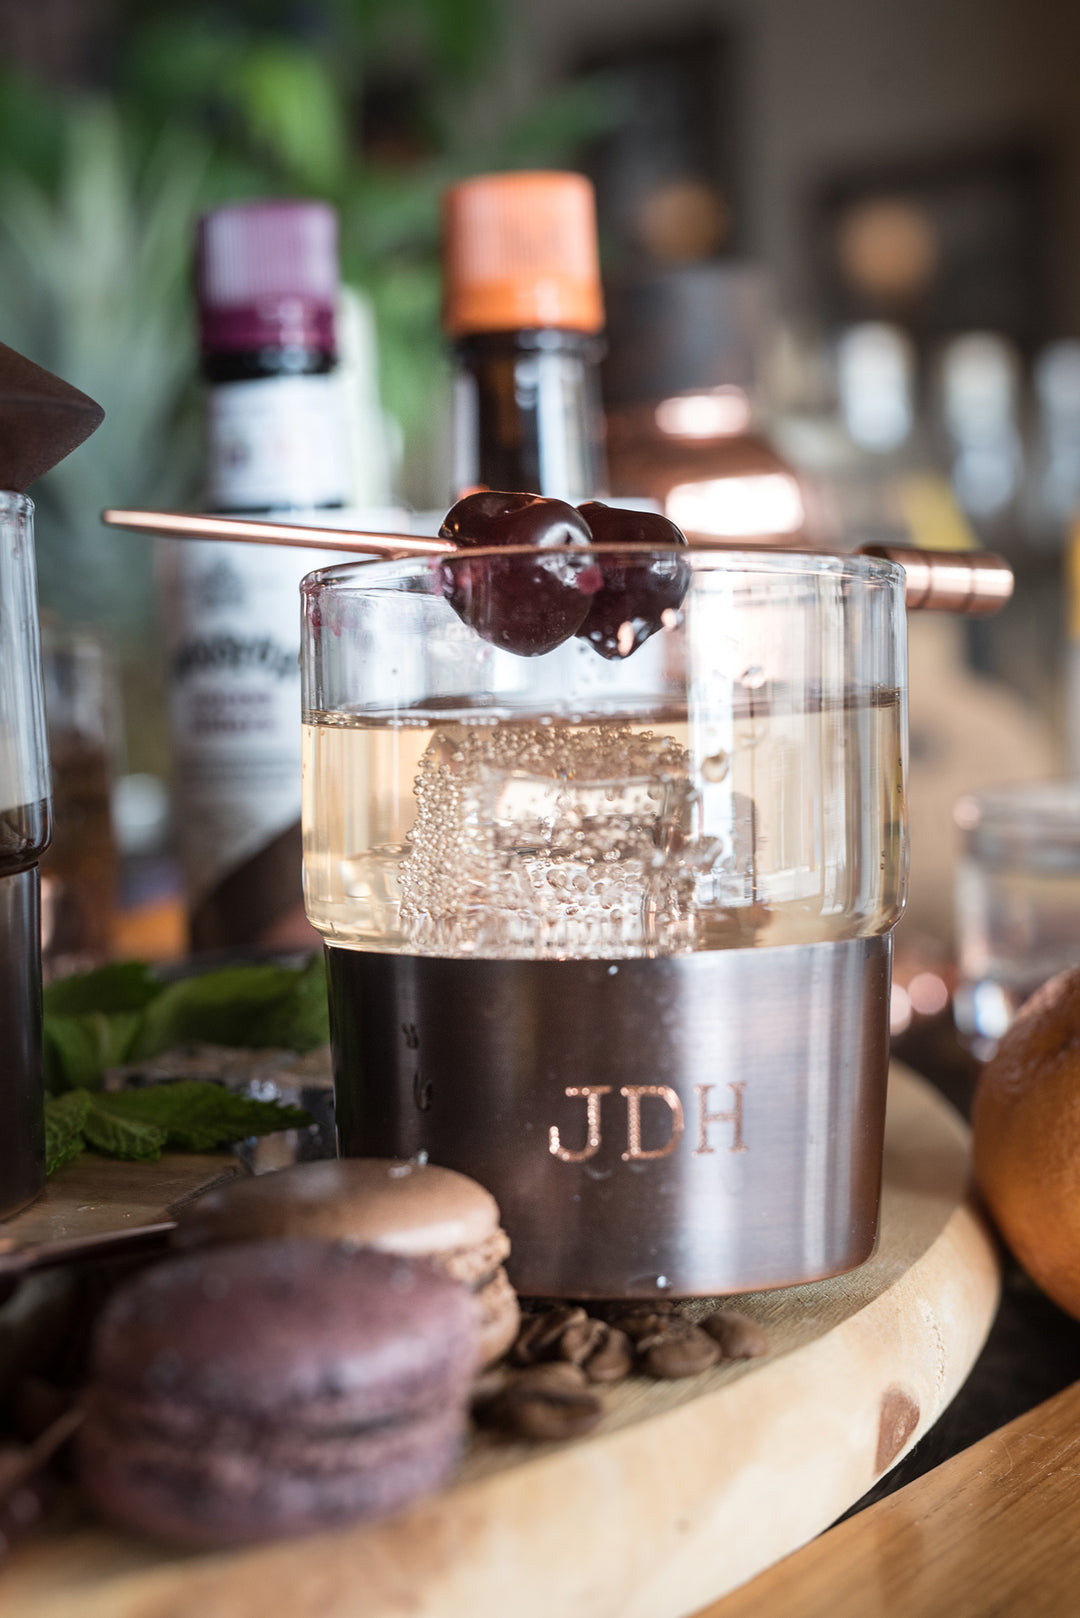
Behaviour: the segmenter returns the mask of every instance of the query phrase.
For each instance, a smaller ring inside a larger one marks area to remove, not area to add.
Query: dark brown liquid
[[[50,809],[47,799],[0,810],[0,1219],[31,1202],[44,1185],[44,1129],[43,1114],[40,885],[37,861],[50,840]]]
[[[591,499],[607,485],[598,371],[603,345],[594,337],[571,331],[541,330],[474,335],[461,340],[455,349],[460,372],[471,378],[471,387],[458,398],[458,464],[454,476],[461,487],[537,493],[570,500]]]
[[[44,1183],[44,1150],[39,875],[27,852],[35,847],[35,837],[46,842],[48,822],[47,805],[42,804],[0,814],[0,967],[0,1219],[34,1199]]]
[[[44,948],[51,974],[97,964],[107,958],[116,899],[117,853],[113,837],[110,804],[110,769],[105,747],[74,734],[51,739],[53,794],[53,836],[41,867],[47,895],[45,906],[47,921]]]
[[[51,827],[49,803],[45,799],[0,811],[0,877],[25,870],[35,864],[48,845]]]

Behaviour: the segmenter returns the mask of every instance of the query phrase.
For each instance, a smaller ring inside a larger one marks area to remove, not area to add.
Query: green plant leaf
[[[95,1093],[79,1088],[45,1101],[46,1173],[50,1174],[79,1155],[87,1145],[107,1156],[136,1161],[156,1161],[165,1147],[185,1151],[210,1151],[248,1137],[311,1124],[310,1115],[302,1109],[232,1094],[222,1086],[197,1080],[128,1091]]]
[[[251,1136],[262,1135],[289,1128],[303,1128],[312,1122],[309,1114],[303,1109],[233,1094],[221,1085],[199,1081],[181,1081],[110,1093],[96,1098],[101,1107],[116,1117],[155,1126],[166,1133],[168,1146],[187,1151],[207,1151]]]
[[[112,964],[96,970],[60,979],[44,988],[43,1007],[46,1014],[76,1015],[88,1012],[108,1013],[140,1010],[161,993],[164,987],[162,982],[147,964],[135,961]]]
[[[167,1131],[157,1125],[135,1118],[125,1117],[109,1106],[107,1096],[93,1097],[85,1115],[83,1130],[86,1144],[108,1156],[137,1161],[158,1161],[167,1139]]]
[[[329,1033],[325,969],[320,954],[301,970],[268,965],[226,968],[166,985],[141,963],[124,963],[56,982],[45,991],[44,1046],[46,1087],[54,1094],[70,1089],[100,1090],[106,1069],[156,1056],[174,1046],[195,1041],[238,1047],[281,1047],[304,1052],[328,1041]]]
[[[268,1047],[280,1047],[301,1052],[309,1051],[330,1041],[328,995],[324,958],[321,953],[313,956],[306,968],[296,974],[292,985],[276,1004],[271,1006],[260,1027],[260,1042]]]
[[[83,1129],[92,1098],[86,1091],[74,1090],[63,1096],[46,1100],[44,1112],[45,1128],[45,1156],[46,1174],[50,1175],[62,1165],[80,1155],[85,1145]]]
[[[252,136],[266,150],[288,178],[316,188],[329,188],[339,181],[346,163],[344,124],[337,89],[318,56],[293,42],[269,40],[249,48],[237,63],[226,86],[233,97]]]
[[[142,1014],[136,1011],[108,1013],[96,1011],[71,1016],[47,1013],[43,1020],[43,1051],[46,1088],[52,1092],[81,1088],[93,1090],[100,1087],[105,1070],[127,1061],[132,1041],[142,1022]]]
[[[145,1010],[130,1047],[129,1060],[135,1061],[155,1055],[176,1045],[194,1040],[231,1046],[266,1047],[281,1030],[275,1026],[279,1007],[295,995],[301,972],[272,965],[259,965],[228,968],[172,983]]]

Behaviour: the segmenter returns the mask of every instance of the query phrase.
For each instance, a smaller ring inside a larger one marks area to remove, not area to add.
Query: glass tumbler
[[[566,553],[464,551],[455,556],[353,564],[313,573],[303,582],[304,872],[307,913],[327,945],[339,1145],[345,1155],[418,1156],[471,1174],[497,1196],[512,1243],[511,1276],[520,1291],[539,1296],[638,1297],[706,1295],[800,1282],[853,1268],[875,1244],[882,1155],[891,941],[905,893],[906,643],[902,570],[887,561],[709,549],[623,552],[600,546]]]
[[[961,833],[962,847],[955,874],[955,912],[960,978],[954,999],[954,1017],[961,1035],[980,1059],[989,1058],[1023,1001],[1052,975],[1080,963],[1080,781],[1063,780],[1020,783],[962,797],[954,807],[954,818]]]
[[[0,1218],[9,1215],[33,1199],[44,1184],[44,1153],[39,858],[49,842],[50,793],[37,607],[32,502],[24,496],[0,490]]]

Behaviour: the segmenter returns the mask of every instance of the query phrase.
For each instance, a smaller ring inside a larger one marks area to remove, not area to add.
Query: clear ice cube
[[[445,726],[436,733],[421,760],[416,782],[417,816],[400,870],[400,926],[409,946],[421,953],[500,956],[615,958],[688,948],[689,900],[694,879],[680,855],[689,834],[693,789],[687,752],[672,737],[633,731],[623,724],[569,726],[505,723],[492,726]]]

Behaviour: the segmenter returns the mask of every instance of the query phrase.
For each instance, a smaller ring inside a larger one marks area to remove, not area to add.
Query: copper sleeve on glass
[[[908,610],[946,611],[972,616],[986,616],[998,612],[1013,594],[1014,580],[1012,569],[1004,559],[990,552],[966,551],[933,551],[900,546],[866,545],[858,553],[896,563],[905,569],[905,599]]]

